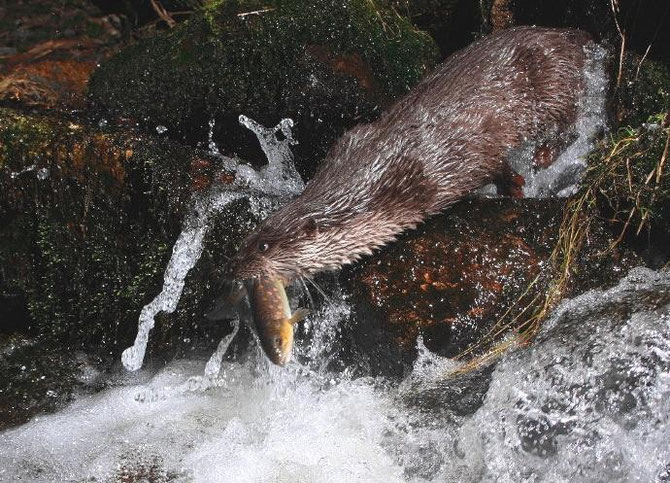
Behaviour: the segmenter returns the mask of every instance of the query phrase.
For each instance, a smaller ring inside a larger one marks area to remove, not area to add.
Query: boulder
[[[558,298],[546,299],[556,287],[564,255],[556,251],[568,228],[563,219],[574,210],[574,206],[561,199],[480,199],[461,202],[446,213],[432,218],[418,229],[404,234],[394,243],[342,272],[340,280],[353,308],[349,330],[349,361],[357,361],[373,373],[401,374],[416,357],[418,336],[429,350],[446,357],[482,355],[512,331],[536,331],[537,313],[547,303],[596,286],[609,286],[621,278],[623,269],[640,264],[638,257],[623,247],[615,247],[609,252],[601,250],[615,239],[601,221],[589,220],[588,240],[581,243],[570,266],[570,283],[563,283]]]
[[[259,165],[264,161],[252,136],[237,124],[238,115],[244,114],[267,126],[274,125],[282,118],[289,117],[295,121],[296,159],[301,174],[310,176],[333,142],[349,127],[375,118],[387,104],[410,89],[436,63],[437,53],[433,39],[382,3],[365,0],[272,1],[268,2],[223,0],[210,2],[186,21],[168,32],[135,44],[101,65],[90,80],[90,99],[110,115],[130,118],[151,129],[162,126],[170,137],[189,144],[204,143],[210,135],[224,153],[235,153]]]
[[[10,325],[25,332],[59,341],[71,348],[95,347],[97,351],[118,353],[134,339],[140,309],[158,293],[163,282],[163,274],[193,197],[206,191],[212,184],[225,185],[235,177],[223,168],[220,159],[167,140],[141,134],[131,130],[109,130],[54,116],[29,115],[3,108],[0,112],[0,303],[0,311],[18,317]],[[219,292],[221,276],[236,245],[256,221],[240,200],[233,208],[222,212],[215,219],[218,228],[209,233],[205,252],[189,279],[177,312],[160,324],[152,340],[161,348],[191,347],[199,342],[193,334],[208,334],[199,325],[205,324],[217,338],[228,326],[208,323],[202,315]],[[175,343],[185,339],[190,341],[183,346]]]

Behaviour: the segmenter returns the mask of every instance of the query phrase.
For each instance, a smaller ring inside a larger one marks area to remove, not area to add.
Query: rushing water
[[[285,370],[268,364],[260,351],[245,360],[224,363],[219,376],[202,378],[206,358],[175,361],[156,373],[148,369],[112,376],[103,392],[80,398],[59,413],[39,417],[27,424],[0,434],[0,481],[162,481],[191,482],[494,481],[668,481],[670,465],[670,273],[636,269],[616,287],[605,291],[593,291],[562,303],[532,346],[511,351],[493,368],[458,377],[448,376],[455,363],[421,350],[413,371],[399,385],[380,378],[355,378],[322,370],[316,357],[308,364],[291,363]],[[326,306],[314,325],[310,347],[297,347],[302,353],[327,352],[347,307],[341,303]]]

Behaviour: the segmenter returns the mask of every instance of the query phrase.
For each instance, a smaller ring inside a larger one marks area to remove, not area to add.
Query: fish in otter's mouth
[[[294,325],[305,317],[308,311],[304,309],[298,309],[292,315],[284,287],[284,280],[280,277],[260,277],[245,281],[245,286],[251,307],[256,332],[262,348],[270,360],[276,365],[283,366],[290,360],[292,352],[294,333]]]

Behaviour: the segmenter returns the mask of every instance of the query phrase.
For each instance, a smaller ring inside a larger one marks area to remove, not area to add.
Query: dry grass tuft
[[[608,213],[606,221],[616,229],[617,237],[600,253],[607,256],[634,228],[634,234],[638,235],[658,219],[659,208],[670,204],[670,178],[667,173],[667,162],[670,145],[669,115],[658,115],[649,120],[653,124],[636,129],[626,128],[619,131],[616,136],[603,143],[590,157],[590,167],[585,174],[583,186],[578,195],[568,201],[565,206],[556,244],[549,259],[549,270],[553,273],[546,289],[522,305],[522,301],[543,281],[539,274],[485,335],[476,343],[459,354],[455,359],[468,361],[451,374],[456,375],[474,370],[490,363],[512,348],[529,344],[538,332],[542,323],[556,304],[570,292],[570,284],[579,266],[580,251],[588,239],[593,222]]]

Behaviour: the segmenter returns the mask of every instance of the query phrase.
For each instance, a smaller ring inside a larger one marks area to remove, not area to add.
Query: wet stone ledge
[[[418,229],[403,234],[398,241],[342,272],[340,278],[353,308],[350,339],[350,358],[364,360],[372,372],[399,373],[416,358],[417,338],[421,336],[424,344],[431,351],[446,357],[455,357],[477,342],[500,320],[512,320],[518,315],[517,326],[535,309],[558,273],[550,260],[558,241],[566,203],[560,199],[533,200],[493,199],[476,199],[461,202],[444,214],[432,218]],[[610,245],[615,238],[602,222],[592,222],[588,242],[581,247],[570,287],[560,295],[567,296],[590,288],[613,285],[630,267],[640,264],[639,258],[627,248],[616,247],[609,252],[601,249]],[[474,354],[490,349],[490,345],[483,345]]]
[[[301,173],[309,177],[332,144],[347,128],[376,118],[387,104],[410,89],[437,61],[437,49],[432,38],[383,3],[364,0],[272,1],[263,3],[252,0],[238,1],[221,0],[209,2],[186,21],[170,31],[129,47],[102,64],[90,79],[90,100],[112,120],[120,117],[134,119],[150,130],[163,125],[169,137],[191,145],[206,142],[211,125],[213,139],[225,154],[235,153],[252,162],[262,163],[263,157],[249,133],[238,125],[238,115],[243,114],[267,126],[275,125],[282,118],[290,117],[295,122],[296,162]]]

